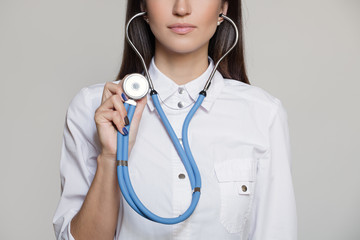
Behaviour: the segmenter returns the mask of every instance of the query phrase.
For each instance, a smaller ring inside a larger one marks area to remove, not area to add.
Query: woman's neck
[[[196,51],[192,53],[181,54],[175,53],[171,53],[163,51],[161,47],[156,49],[154,58],[155,64],[160,71],[175,82],[178,85],[182,85],[187,83],[195,79],[205,72],[208,67],[208,46],[204,46],[204,48]]]

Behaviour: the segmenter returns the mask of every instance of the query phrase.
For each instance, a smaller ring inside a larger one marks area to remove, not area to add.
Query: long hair
[[[241,0],[222,0],[222,2],[227,1],[228,3],[228,10],[226,16],[233,20],[237,26],[239,33],[239,39],[238,43],[220,63],[217,69],[222,75],[223,77],[237,80],[245,83],[250,84],[246,73],[244,54],[243,28],[242,23],[242,13]],[[155,38],[148,24],[144,21],[142,17],[135,18],[129,28],[129,36],[131,40],[143,57],[148,69],[150,64],[151,60],[155,53]],[[208,54],[214,61],[215,64],[232,45],[235,38],[235,32],[231,24],[225,20],[216,30],[209,43]],[[142,73],[143,67],[136,54],[125,39],[124,44],[124,49],[121,67],[116,80],[124,78],[126,74],[137,73]],[[145,3],[145,0],[128,0],[127,5],[125,27],[130,18],[141,11],[140,3]]]

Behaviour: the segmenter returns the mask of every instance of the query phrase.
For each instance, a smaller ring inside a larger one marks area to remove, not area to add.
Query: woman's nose
[[[192,0],[175,0],[175,2],[173,8],[173,13],[174,15],[183,16],[187,15],[191,13],[191,8],[190,1]]]

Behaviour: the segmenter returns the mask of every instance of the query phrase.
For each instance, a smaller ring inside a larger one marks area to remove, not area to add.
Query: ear
[[[222,14],[227,15],[228,5],[228,1],[224,1],[224,2],[221,9],[221,13],[224,13]]]
[[[145,0],[141,0],[140,3],[140,8],[142,12],[145,12],[146,10],[146,1]]]

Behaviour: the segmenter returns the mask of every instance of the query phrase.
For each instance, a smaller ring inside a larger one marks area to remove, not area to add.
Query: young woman
[[[146,15],[135,20],[130,27],[130,36],[144,58],[162,106],[180,141],[183,121],[205,85],[216,62],[233,44],[235,37],[233,27],[218,14],[224,14],[235,22],[239,31],[239,43],[221,62],[207,92],[207,96],[191,121],[188,133],[191,150],[200,172],[202,183],[200,200],[193,214],[183,222],[172,225],[161,224],[147,220],[134,211],[123,198],[117,181],[116,166],[116,140],[117,129],[124,135],[129,134],[129,170],[132,184],[139,198],[148,209],[162,217],[178,217],[189,207],[192,193],[187,173],[162,123],[149,95],[138,101],[136,110],[129,133],[124,126],[129,123],[123,103],[127,97],[123,94],[121,79],[132,73],[143,73],[141,62],[126,42],[121,69],[117,81],[93,85],[82,89],[73,99],[67,111],[61,159],[61,174],[62,194],[53,222],[57,239],[207,239],[296,240],[296,211],[290,166],[289,138],[286,112],[279,100],[258,87],[251,86],[246,75],[242,35],[241,0],[128,0],[126,22],[138,12],[147,11]]]

